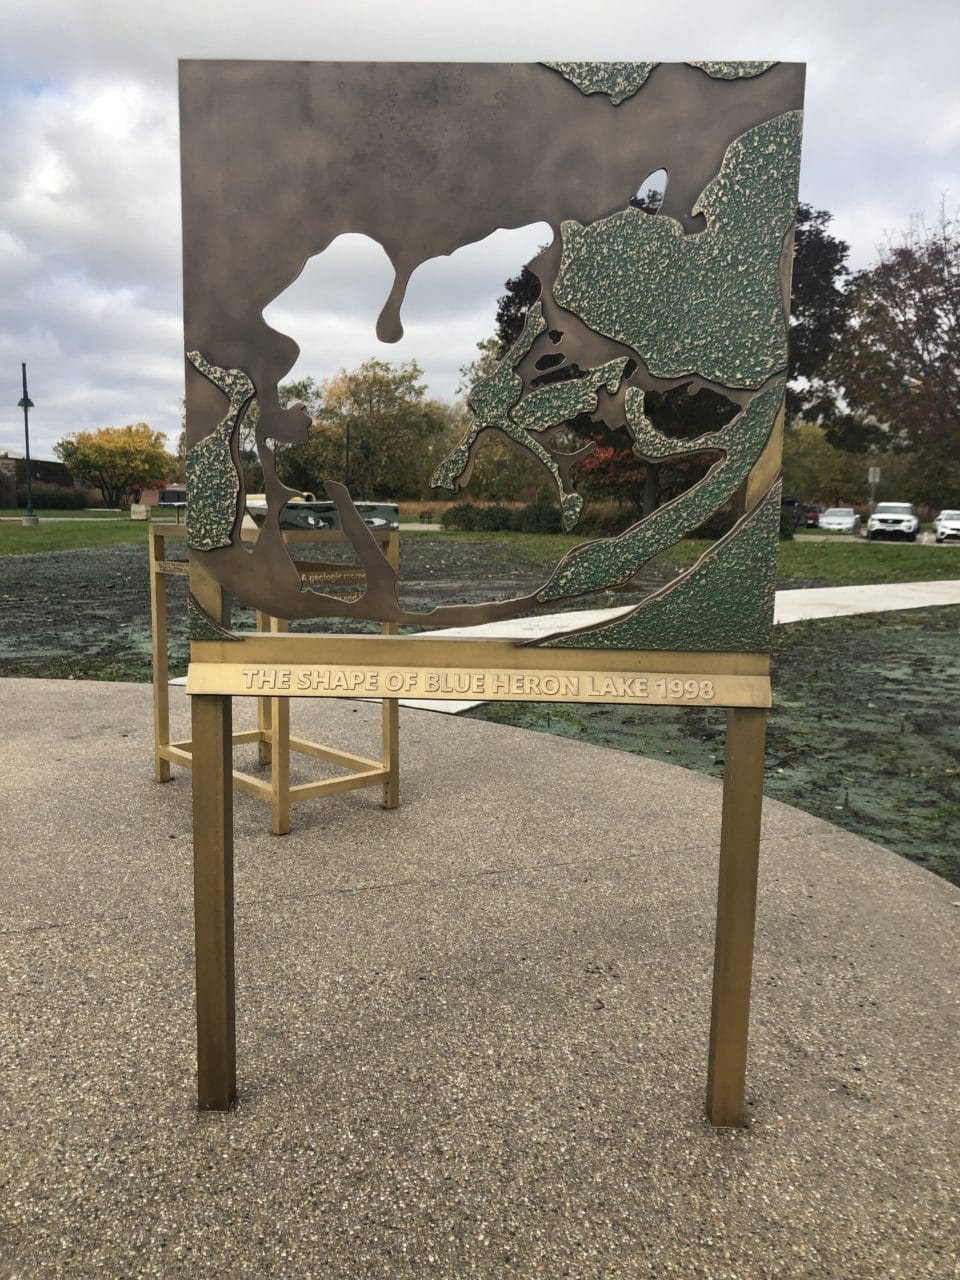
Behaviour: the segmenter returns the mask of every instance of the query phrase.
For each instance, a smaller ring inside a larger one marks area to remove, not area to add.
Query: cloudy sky
[[[835,213],[834,232],[851,243],[853,265],[870,265],[879,244],[921,212],[933,219],[943,196],[952,210],[960,205],[960,6],[953,0],[809,0],[800,5],[757,0],[683,4],[642,0],[484,0],[470,5],[452,0],[169,0],[148,6],[124,0],[12,0],[0,45],[0,448],[23,450],[20,363],[29,365],[32,453],[50,458],[54,441],[71,431],[142,421],[175,435],[182,387],[176,66],[178,57],[533,61],[545,59],[607,60],[782,59],[809,63],[801,199]],[[373,355],[392,360],[419,359],[433,394],[452,398],[461,365],[472,358],[476,341],[490,333],[501,283],[543,242],[545,227],[498,234],[414,275],[404,312],[406,338],[393,348],[378,344],[372,328],[391,276],[383,250],[360,237],[342,237],[266,312],[273,325],[295,335],[303,351],[293,374],[323,378]]]

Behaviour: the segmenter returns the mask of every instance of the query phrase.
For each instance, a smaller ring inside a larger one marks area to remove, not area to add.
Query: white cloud
[[[40,457],[67,430],[142,419],[175,433],[182,385],[176,83],[177,56],[358,59],[533,60],[541,58],[784,58],[809,62],[802,199],[836,212],[836,232],[851,243],[855,266],[870,263],[877,245],[921,210],[932,220],[941,196],[960,205],[960,89],[956,75],[960,6],[942,1],[807,0],[801,8],[771,6],[768,0],[729,0],[700,8],[693,23],[686,7],[641,5],[634,0],[534,0],[488,0],[478,9],[436,0],[356,0],[302,4],[301,0],[168,0],[162,5],[136,6],[120,0],[37,0],[7,18],[0,50],[0,92],[5,124],[0,143],[0,436],[15,447],[23,428],[18,409],[20,360],[28,360],[34,410],[30,433]],[[498,257],[492,240],[471,248],[462,262],[425,263],[410,286],[404,343],[387,348],[369,337],[385,280],[383,256],[377,246],[338,246],[322,287],[337,306],[308,310],[293,290],[271,313],[290,323],[304,353],[296,369],[318,376],[371,355],[422,362],[434,392],[450,395],[477,339],[490,332],[500,285],[538,245]]]
[[[377,317],[392,288],[394,272],[382,246],[362,235],[341,235],[322,253],[309,261],[298,279],[263,312],[268,324],[296,340],[302,351],[288,378],[312,376],[320,380],[355,366],[372,355],[396,363],[416,359],[433,394],[451,400],[456,394],[461,367],[477,357],[476,344],[494,331],[497,302],[506,279],[514,275],[552,236],[545,222],[524,228],[496,231],[482,241],[464,247],[448,257],[431,259],[412,274],[401,314],[405,336],[396,344],[379,343],[375,333]]]

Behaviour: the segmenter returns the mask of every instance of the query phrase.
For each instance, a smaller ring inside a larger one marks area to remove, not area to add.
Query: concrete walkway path
[[[407,711],[402,714],[402,808],[385,813],[372,790],[297,806],[292,835],[271,837],[267,807],[241,794],[236,801],[237,974],[240,1106],[228,1115],[195,1112],[190,782],[182,770],[164,787],[152,782],[149,686],[0,680],[0,713],[7,766],[0,774],[0,1188],[0,1275],[10,1278],[188,1277],[192,1280],[502,1278],[785,1280],[943,1280],[955,1276],[960,1142],[957,1034],[960,891],[877,846],[771,800],[765,809],[746,1130],[713,1131],[703,1118],[721,786],[717,781],[621,752],[496,725]],[[374,751],[380,710],[367,704],[310,700],[294,704],[296,730],[349,751]],[[241,728],[254,709],[238,699]],[[178,700],[173,731],[186,731]]]
[[[776,624],[789,623],[809,619],[960,604],[960,579],[909,583],[818,588],[777,591],[774,620]]]
[[[960,604],[960,579],[900,584],[782,590],[776,592],[774,621],[777,625],[811,619],[956,604]],[[495,637],[507,639],[534,639],[565,628],[569,629],[613,619],[629,611],[633,606],[600,610],[584,610],[512,620],[436,633],[451,637]],[[456,714],[482,704],[476,701],[407,700],[402,705],[449,714]]]

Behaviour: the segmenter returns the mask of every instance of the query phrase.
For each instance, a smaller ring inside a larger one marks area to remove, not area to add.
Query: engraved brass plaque
[[[448,668],[409,666],[344,666],[329,664],[229,664],[191,662],[187,685],[187,694],[213,694],[239,696],[342,697],[401,697],[444,700],[453,699],[519,701],[538,701],[764,708],[770,706],[770,683],[768,677],[759,676],[623,671],[579,671],[562,669]]]
[[[363,584],[366,579],[366,573],[362,566],[358,566],[304,561],[294,561],[295,566],[299,573],[304,586],[338,586]]]

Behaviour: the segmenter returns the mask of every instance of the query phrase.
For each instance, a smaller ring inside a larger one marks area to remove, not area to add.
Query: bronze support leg
[[[205,695],[192,697],[192,717],[195,933],[198,1066],[198,1102],[200,1109],[227,1110],[236,1098],[236,1075],[234,951],[232,708],[229,696]]]
[[[763,781],[764,753],[767,713],[764,709],[739,708],[728,711],[712,1008],[706,1110],[712,1125],[742,1126],[756,905]]]
[[[168,615],[166,579],[159,566],[165,557],[165,539],[148,528],[151,612],[152,628],[152,676],[155,778],[157,782],[170,781],[170,762],[161,755],[161,749],[170,746],[169,694]]]

